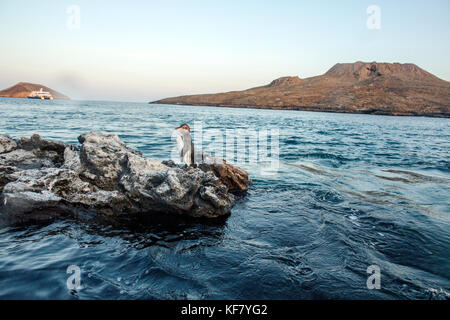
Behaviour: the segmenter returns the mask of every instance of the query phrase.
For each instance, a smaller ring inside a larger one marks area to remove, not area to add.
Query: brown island
[[[32,99],[38,98],[44,93],[53,99],[62,100],[69,100],[71,99],[67,96],[43,85],[30,83],[26,82],[20,82],[15,85],[6,89],[0,91],[0,97],[23,98],[34,98]]]
[[[365,62],[337,64],[323,75],[302,79],[298,77],[283,77],[275,80],[267,85],[240,91],[212,94],[190,95],[163,99],[149,103],[208,106],[234,107],[272,109],[373,114],[387,115],[416,116],[450,117],[450,82],[441,79],[413,64]]]

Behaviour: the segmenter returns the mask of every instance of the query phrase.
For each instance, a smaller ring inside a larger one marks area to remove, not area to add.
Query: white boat
[[[26,98],[33,99],[42,99],[53,100],[53,96],[50,93],[50,92],[43,91],[42,87],[39,91],[32,91],[28,97]]]

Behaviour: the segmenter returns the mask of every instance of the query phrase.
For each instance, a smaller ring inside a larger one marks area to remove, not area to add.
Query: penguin
[[[184,163],[188,166],[191,166],[195,164],[194,157],[194,147],[190,133],[190,128],[188,124],[183,124],[179,127],[175,129],[178,131],[177,140],[177,146],[180,153],[180,161]]]

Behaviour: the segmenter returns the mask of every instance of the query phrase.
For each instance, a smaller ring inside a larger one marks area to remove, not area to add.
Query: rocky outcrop
[[[17,148],[17,144],[13,139],[8,136],[4,135],[0,135],[0,154],[12,151],[16,149]]]
[[[205,164],[198,167],[183,168],[171,163],[144,158],[140,152],[128,147],[114,134],[91,132],[79,136],[80,148],[60,142],[45,140],[37,135],[21,139],[17,142],[6,136],[0,136],[1,153],[0,158],[0,215],[4,218],[11,218],[16,220],[39,219],[63,213],[76,214],[87,212],[110,216],[131,215],[135,214],[144,215],[155,213],[183,215],[185,216],[213,218],[229,214],[235,202],[235,194],[247,191],[248,177],[246,172],[229,164]]]
[[[252,181],[248,179],[248,174],[246,171],[227,163],[224,159],[223,163],[201,163],[199,166],[200,169],[206,172],[210,171],[214,173],[224,185],[226,185],[229,191],[236,194],[243,194],[247,192],[249,184],[252,184]]]
[[[302,80],[297,76],[292,77],[288,76],[289,77],[282,77],[274,80],[267,86],[270,87],[285,87],[294,85],[298,84],[302,82]]]

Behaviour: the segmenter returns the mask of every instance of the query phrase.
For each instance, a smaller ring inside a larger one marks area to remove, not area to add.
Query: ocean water
[[[113,223],[79,220],[69,217],[39,224],[7,225],[0,228],[0,299],[449,299],[450,288],[450,119],[403,117],[204,107],[153,105],[141,103],[86,101],[42,101],[0,98],[0,133],[17,138],[38,133],[43,137],[77,144],[78,135],[93,130],[116,133],[130,146],[139,149],[148,158],[169,159],[173,146],[172,129],[185,122],[201,121],[204,129],[254,128],[279,127],[279,171],[273,176],[262,175],[257,164],[242,164],[254,181],[246,197],[239,200],[228,218],[219,222],[198,222],[171,218],[132,223]],[[82,289],[69,291],[66,284],[69,265],[80,266]],[[368,290],[366,283],[368,278],[367,267],[377,265],[381,274],[381,289]]]

